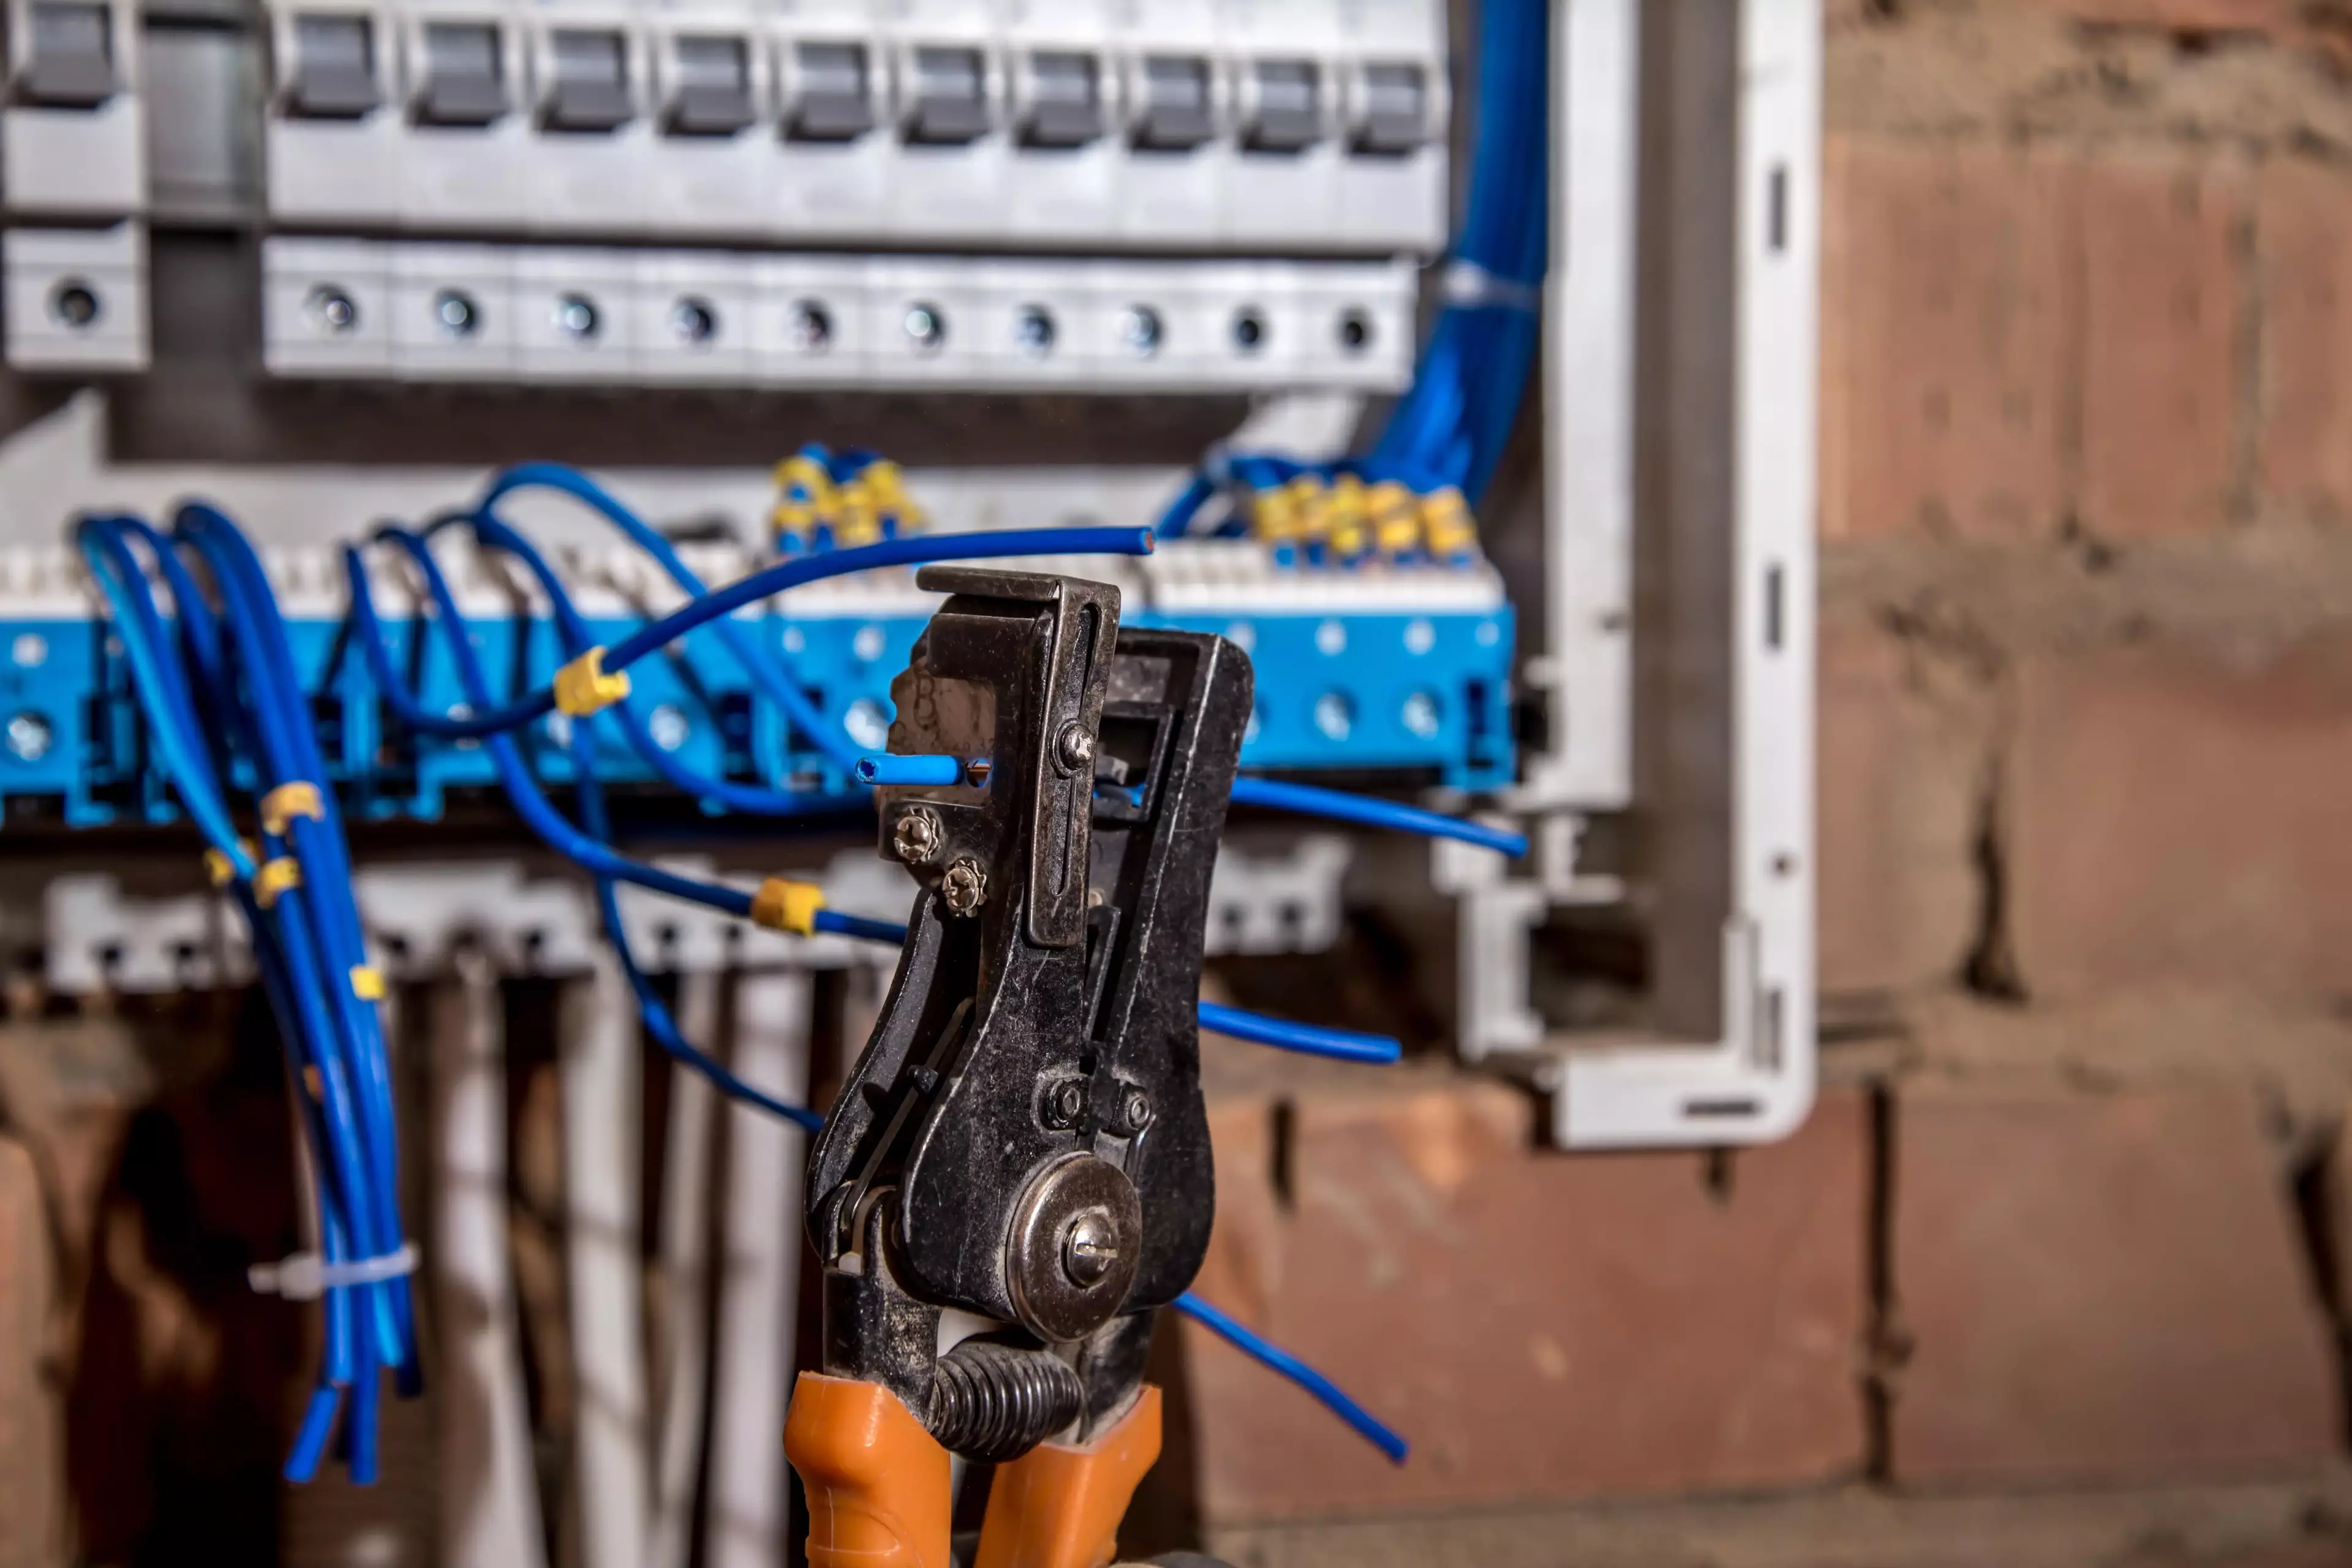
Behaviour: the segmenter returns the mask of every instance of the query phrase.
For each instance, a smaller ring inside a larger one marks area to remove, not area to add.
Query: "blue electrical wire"
[[[1528,850],[1524,835],[1370,796],[1315,786],[1240,775],[1234,782],[1230,799],[1234,803],[1324,817],[1427,837],[1453,838],[1518,858]]]
[[[705,1077],[724,1092],[814,1131],[823,1124],[821,1115],[790,1104],[749,1084],[685,1039],[629,952],[613,883],[625,879],[748,919],[752,898],[740,889],[694,881],[621,857],[604,845],[603,797],[587,749],[588,725],[574,726],[572,740],[580,795],[590,830],[583,832],[562,818],[533,781],[511,736],[491,735],[486,743],[502,788],[525,821],[549,846],[591,872],[596,880],[601,915],[650,1034],[667,1053]],[[407,530],[385,527],[374,536],[400,546],[416,565],[438,613],[442,631],[467,700],[487,706],[490,689],[446,578],[421,538]],[[413,700],[386,667],[373,672],[395,710]],[[381,649],[380,637],[362,644]]]
[[[1202,1029],[1243,1040],[1300,1053],[1347,1061],[1381,1065],[1396,1063],[1402,1057],[1401,1043],[1395,1038],[1274,1018],[1203,1000],[1198,1004],[1199,1025]]]
[[[1319,1372],[1188,1289],[1172,1303],[1176,1310],[1199,1322],[1254,1359],[1300,1386],[1396,1464],[1404,1464],[1410,1449],[1406,1439],[1378,1419]]]
[[[667,783],[709,806],[756,815],[788,816],[804,814],[811,806],[810,796],[703,775],[685,766],[654,738],[645,720],[635,711],[640,697],[633,691],[608,710],[634,752]],[[551,564],[529,540],[488,512],[451,513],[433,521],[423,531],[427,540],[444,528],[460,524],[469,527],[485,546],[509,553],[523,563],[549,599],[566,658],[578,658],[595,643],[593,631]]]
[[[320,1076],[331,1095],[337,1073],[347,1076],[361,1151],[372,1169],[360,1208],[364,1257],[390,1257],[406,1244],[398,1209],[398,1152],[386,1047],[375,1006],[354,994],[352,977],[366,967],[368,955],[351,888],[351,868],[338,807],[316,736],[308,694],[296,671],[287,628],[258,557],[236,526],[218,510],[200,502],[182,506],[175,519],[175,536],[196,550],[210,569],[256,715],[261,745],[255,760],[268,788],[307,784],[316,798],[315,816],[297,813],[287,818],[283,839],[307,879],[280,894],[293,998],[300,1007],[328,997]],[[377,1360],[395,1373],[404,1395],[422,1388],[412,1300],[404,1278],[367,1286],[377,1333]],[[372,1436],[353,1454],[373,1451]]]
[[[474,510],[488,517],[499,500],[524,489],[544,489],[569,496],[604,517],[654,559],[676,585],[697,598],[709,592],[704,581],[688,566],[665,536],[583,472],[560,464],[538,462],[515,466],[495,476]],[[722,619],[714,632],[761,692],[839,767],[846,768],[855,756],[855,747],[824,714],[800,686],[740,627]]]
[[[968,767],[964,759],[944,754],[913,754],[869,753],[859,756],[854,767],[854,775],[860,784],[877,786],[946,786],[962,783]]]
[[[1525,835],[1375,797],[1314,786],[1240,775],[1234,780],[1230,798],[1233,803],[1315,816],[1426,837],[1453,838],[1518,858],[1528,849]],[[875,783],[949,784],[962,776],[964,764],[960,759],[943,754],[899,755],[875,752],[859,759],[859,778]]]
[[[260,731],[241,710],[217,624],[169,542],[140,519],[120,517],[86,520],[77,536],[114,614],[117,639],[132,665],[136,690],[175,791],[235,872],[230,888],[252,931],[256,960],[298,1085],[306,1068],[315,1074],[317,1097],[297,1090],[318,1186],[320,1254],[329,1267],[380,1254],[383,1222],[399,1235],[389,1162],[382,1160],[390,1104],[371,1102],[382,1081],[353,1083],[317,1001],[321,989],[338,991],[319,979],[302,890],[289,888],[266,911],[255,901],[249,879],[255,864],[226,824],[226,805],[186,681],[164,650],[169,642],[144,574],[123,541],[133,535],[149,548],[173,592],[183,637],[207,692],[235,738],[250,742]],[[406,1391],[414,1384],[413,1321],[405,1310],[405,1283],[377,1281],[367,1286],[330,1285],[324,1292],[325,1357],[286,1472],[291,1480],[313,1476],[346,1391],[352,1399],[344,1433],[351,1474],[361,1483],[374,1479],[373,1373],[379,1359],[392,1359]],[[356,1289],[368,1300],[373,1333],[354,1333],[352,1298]],[[370,1136],[371,1112],[381,1112],[385,1124]],[[249,689],[264,684],[247,670]]]
[[[898,539],[776,563],[695,599],[685,607],[643,627],[605,651],[599,667],[608,675],[621,673],[638,659],[746,605],[809,582],[869,569],[914,563],[1034,554],[1149,554],[1153,544],[1150,530],[1139,528],[1070,528],[992,531]],[[403,718],[415,729],[439,737],[480,739],[528,724],[556,710],[552,686],[501,708],[460,718],[418,710]],[[362,622],[362,631],[382,636],[366,593],[365,569],[355,550],[347,546],[343,556],[356,618]],[[858,751],[848,751],[844,771],[855,764]]]
[[[1342,1060],[1385,1065],[1401,1060],[1402,1046],[1396,1038],[1270,1017],[1202,1000],[1196,1004],[1199,1026],[1211,1032],[1295,1052]],[[842,917],[845,925],[854,920],[860,929],[843,932],[885,942],[904,944],[908,928],[885,921],[856,917]]]

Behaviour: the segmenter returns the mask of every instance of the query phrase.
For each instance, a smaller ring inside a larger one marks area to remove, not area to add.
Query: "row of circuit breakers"
[[[269,0],[251,28],[259,100],[243,107],[257,131],[263,362],[278,374],[814,384],[1264,390],[1295,384],[1392,391],[1410,376],[1412,268],[1444,244],[1448,120],[1444,7],[1435,0],[783,0],[695,3]],[[145,287],[150,141],[171,132],[154,117],[134,0],[5,0],[8,85],[0,133],[9,359],[26,367],[136,371],[147,363]],[[206,93],[174,88],[173,112]],[[921,252],[989,249],[987,259]]]

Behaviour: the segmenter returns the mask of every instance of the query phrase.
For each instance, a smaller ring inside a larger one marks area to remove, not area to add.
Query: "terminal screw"
[[[959,916],[971,916],[983,905],[987,897],[986,876],[979,862],[969,857],[957,858],[949,866],[941,881],[941,893],[950,913]]]
[[[943,839],[943,829],[936,814],[927,808],[918,806],[902,813],[895,825],[892,840],[893,852],[905,863],[913,866],[926,864],[938,853]]]
[[[1092,764],[1096,752],[1095,737],[1079,722],[1073,721],[1064,725],[1057,735],[1055,745],[1056,759],[1066,770],[1075,772]]]

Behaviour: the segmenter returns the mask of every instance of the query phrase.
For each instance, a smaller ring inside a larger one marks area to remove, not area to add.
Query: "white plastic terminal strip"
[[[1048,385],[1091,391],[1337,389],[1394,392],[1410,381],[1414,270],[1407,261],[1253,262],[752,256],[729,252],[461,246],[275,237],[264,243],[264,363],[278,375],[378,377],[425,382],[468,379],[985,389]]]

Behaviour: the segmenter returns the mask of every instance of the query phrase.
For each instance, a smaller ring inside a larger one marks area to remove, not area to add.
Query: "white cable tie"
[[[334,1263],[324,1262],[316,1253],[299,1252],[273,1264],[255,1264],[247,1268],[249,1289],[261,1295],[276,1295],[289,1300],[316,1300],[327,1289],[378,1283],[414,1274],[421,1259],[416,1244],[411,1239],[392,1254]]]
[[[1540,311],[1542,298],[1541,286],[1500,277],[1474,261],[1457,259],[1448,264],[1442,277],[1441,290],[1445,303],[1451,306],[1496,307],[1534,313]]]

